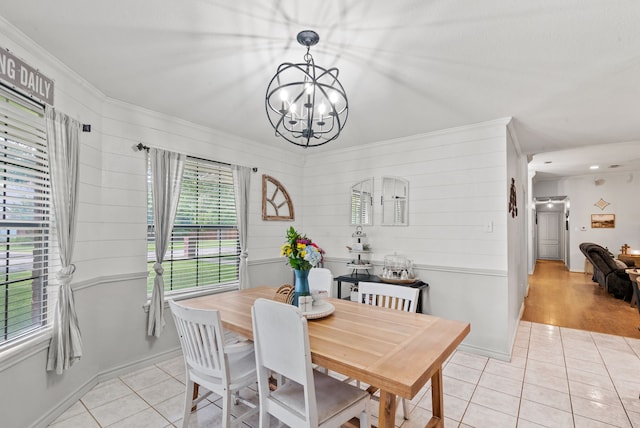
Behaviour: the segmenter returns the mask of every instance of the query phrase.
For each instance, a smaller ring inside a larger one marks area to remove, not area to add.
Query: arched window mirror
[[[373,225],[373,178],[370,178],[357,183],[351,187],[351,225]]]
[[[382,205],[382,225],[404,226],[408,226],[408,190],[409,182],[401,178],[393,177],[382,177],[382,195],[381,199]]]

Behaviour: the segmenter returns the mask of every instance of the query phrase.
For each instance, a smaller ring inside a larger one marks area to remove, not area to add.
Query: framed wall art
[[[293,203],[285,187],[279,181],[272,177],[267,175],[262,175],[262,217],[263,221],[291,221],[295,219],[294,208]]]
[[[615,228],[615,214],[591,214],[591,228]]]

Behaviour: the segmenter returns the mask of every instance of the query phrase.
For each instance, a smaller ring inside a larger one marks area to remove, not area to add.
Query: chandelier
[[[348,114],[348,100],[343,87],[338,79],[339,70],[335,68],[326,69],[316,65],[309,48],[319,42],[319,36],[314,30],[304,30],[297,35],[297,42],[307,47],[307,52],[304,56],[304,63],[282,63],[268,85],[265,103],[268,118],[275,131],[275,136],[281,136],[289,142],[306,148],[323,145],[337,138],[345,125]]]

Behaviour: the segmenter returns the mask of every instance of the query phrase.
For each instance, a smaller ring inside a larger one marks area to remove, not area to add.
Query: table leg
[[[396,395],[380,390],[379,412],[378,419],[379,419],[378,426],[380,428],[386,427],[387,428],[393,428],[395,425],[396,401]]]
[[[340,299],[341,299],[341,281],[337,281],[337,298]]]
[[[432,400],[432,417],[425,427],[427,428],[444,428],[444,410],[443,387],[442,367],[439,367],[438,369],[431,378]]]
[[[198,383],[194,383],[194,387],[192,400],[196,400],[198,398],[199,392],[199,385]],[[192,412],[196,411],[197,405],[193,405],[191,409]]]

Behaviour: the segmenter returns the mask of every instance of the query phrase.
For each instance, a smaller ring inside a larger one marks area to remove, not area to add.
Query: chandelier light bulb
[[[297,63],[286,62],[279,65],[268,86],[265,99],[265,106],[268,118],[275,131],[276,137],[281,137],[294,144],[305,148],[322,145],[337,138],[345,125],[348,115],[348,100],[344,89],[338,79],[339,72],[337,68],[324,68],[316,65],[310,51],[310,47],[318,43],[319,37],[314,31],[306,30],[299,33],[297,39],[300,44],[306,47],[307,51],[303,58],[305,62]],[[300,109],[295,105],[300,103]]]

